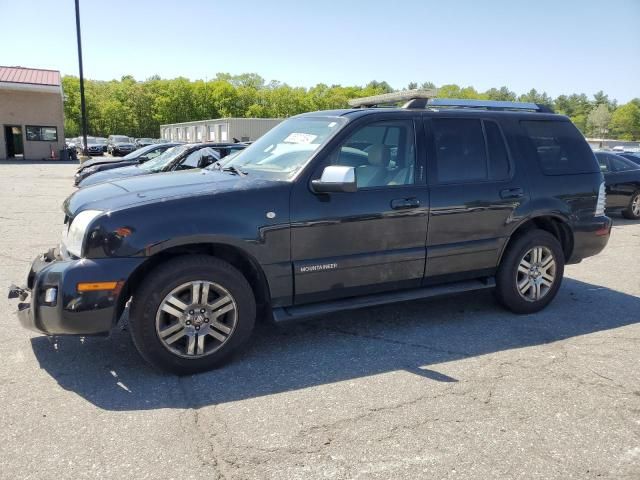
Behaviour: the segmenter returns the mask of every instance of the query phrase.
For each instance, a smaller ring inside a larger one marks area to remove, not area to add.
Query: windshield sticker
[[[297,133],[292,133],[284,139],[284,143],[303,144],[311,144],[317,137],[317,135],[310,134],[306,133]]]

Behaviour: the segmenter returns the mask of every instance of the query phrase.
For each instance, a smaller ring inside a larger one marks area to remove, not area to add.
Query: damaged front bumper
[[[9,290],[9,299],[19,299],[17,315],[22,326],[30,330],[48,335],[106,335],[116,322],[121,299],[120,295],[127,279],[142,262],[144,258],[123,258],[83,259],[63,258],[57,249],[52,249],[34,260],[28,273],[26,286],[20,287],[12,285]],[[103,281],[117,282],[118,287],[112,290],[78,291],[78,284],[85,282],[105,282]]]

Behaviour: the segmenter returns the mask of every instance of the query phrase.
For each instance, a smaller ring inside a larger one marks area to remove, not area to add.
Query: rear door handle
[[[416,198],[407,198],[403,199],[395,199],[391,201],[391,208],[396,210],[405,209],[416,208],[420,206],[420,201]]]
[[[524,195],[524,191],[522,188],[518,187],[513,187],[515,188],[511,188],[505,189],[500,191],[500,197],[504,199],[511,199],[522,198]]]

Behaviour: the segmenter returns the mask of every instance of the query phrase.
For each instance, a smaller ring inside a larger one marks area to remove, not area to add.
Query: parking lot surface
[[[489,292],[340,313],[285,328],[260,327],[251,346],[225,368],[183,379],[155,372],[139,358],[126,331],[117,330],[107,339],[60,338],[56,342],[21,329],[5,294],[10,282],[23,282],[32,258],[58,243],[62,224],[61,202],[72,190],[73,164],[0,164],[0,287],[3,293],[0,303],[0,479],[102,478],[161,479],[411,479],[424,478],[639,479],[640,471],[640,224],[616,216],[610,244],[603,254],[567,268],[565,280],[556,300],[542,313],[520,317],[500,309]]]

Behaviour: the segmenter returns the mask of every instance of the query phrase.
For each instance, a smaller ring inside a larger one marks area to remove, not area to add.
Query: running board
[[[460,293],[491,288],[495,288],[495,280],[492,276],[486,279],[463,281],[408,290],[396,291],[351,298],[340,299],[331,301],[287,307],[273,308],[273,318],[276,323],[287,322],[330,313],[338,311],[350,310],[392,303],[443,296]]]

